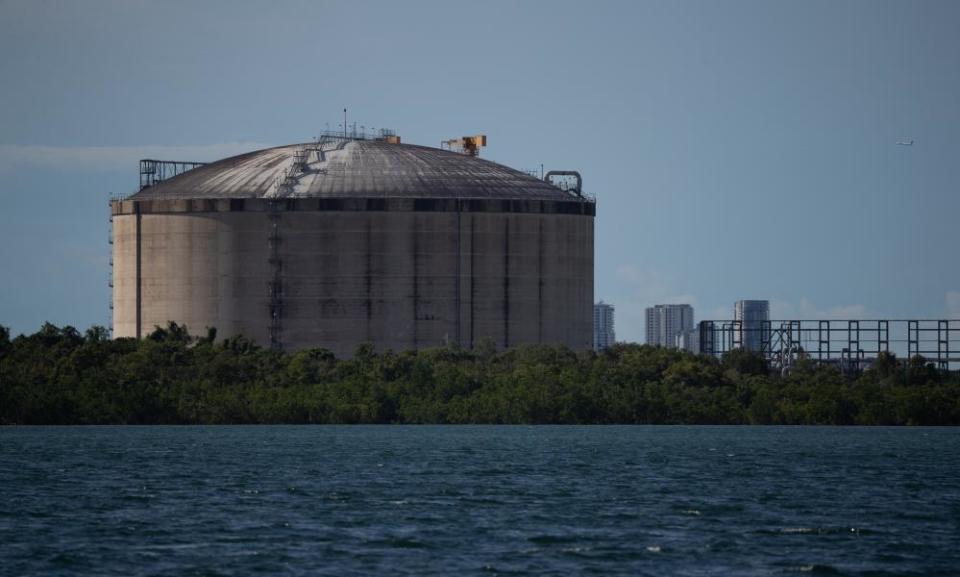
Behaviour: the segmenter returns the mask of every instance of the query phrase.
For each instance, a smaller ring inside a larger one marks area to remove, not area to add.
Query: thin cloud
[[[628,291],[626,300],[614,303],[616,310],[617,339],[621,341],[642,341],[645,333],[646,308],[658,304],[691,304],[696,310],[697,298],[678,289],[677,284],[671,275],[652,268],[642,268],[630,263],[619,266],[616,270],[616,277]]]
[[[948,291],[945,296],[946,307],[948,315],[951,319],[960,319],[960,291]]]
[[[67,147],[20,145],[0,145],[0,171],[21,167],[32,167],[55,170],[60,169],[74,171],[129,171],[140,159],[149,158],[168,160],[207,162],[251,151],[270,147],[266,144],[249,142],[229,142],[216,144],[171,146],[153,145],[131,146],[93,146]]]
[[[616,269],[616,277],[630,287],[632,299],[647,306],[655,304],[687,304],[696,305],[696,296],[677,290],[676,283],[670,275],[654,269],[642,269],[632,264],[623,264]]]
[[[815,304],[803,296],[798,303],[773,299],[770,303],[770,313],[772,319],[785,320],[803,320],[808,319],[821,320],[863,319],[876,318],[866,305],[859,303],[822,307]]]

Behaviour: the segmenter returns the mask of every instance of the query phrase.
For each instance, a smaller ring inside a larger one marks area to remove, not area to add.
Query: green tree
[[[742,375],[766,375],[769,371],[769,366],[763,355],[758,352],[748,350],[741,348],[737,348],[726,352],[723,356],[721,361],[724,369],[734,371]]]

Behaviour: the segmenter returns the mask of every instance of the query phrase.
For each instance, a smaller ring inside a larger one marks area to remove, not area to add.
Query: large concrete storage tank
[[[214,326],[221,337],[243,334],[263,345],[289,350],[324,346],[339,356],[350,355],[358,344],[368,342],[380,349],[404,350],[456,343],[469,348],[486,336],[502,347],[533,343],[564,344],[579,350],[592,345],[594,202],[511,168],[456,152],[377,140],[324,138],[319,143],[285,146],[248,153],[195,168],[112,203],[114,252],[113,325],[115,337],[143,336],[172,320],[197,333]]]

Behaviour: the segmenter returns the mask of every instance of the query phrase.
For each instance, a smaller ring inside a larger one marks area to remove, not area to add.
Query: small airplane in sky
[[[897,145],[906,146],[911,146],[914,144],[914,140],[910,139],[912,140],[906,141],[897,141],[896,143]]]

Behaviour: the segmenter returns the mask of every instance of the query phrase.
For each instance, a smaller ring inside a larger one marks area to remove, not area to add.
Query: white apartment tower
[[[593,342],[595,351],[600,351],[609,347],[615,343],[614,306],[601,301],[594,305],[594,335]]]
[[[677,335],[676,342],[676,348],[696,354],[700,354],[700,332],[696,327],[688,331],[684,331]]]
[[[657,305],[646,308],[646,344],[673,348],[677,346],[678,336],[693,330],[694,311],[691,305],[685,304],[675,305]]]

